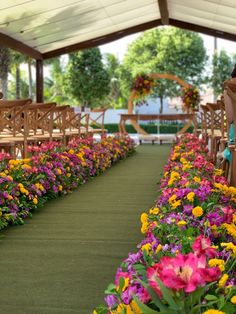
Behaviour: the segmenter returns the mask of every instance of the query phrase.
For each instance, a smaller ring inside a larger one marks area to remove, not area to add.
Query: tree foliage
[[[7,91],[8,75],[10,63],[10,49],[1,45],[0,46],[0,91],[2,91],[4,98],[7,98]]]
[[[109,75],[104,66],[99,48],[92,48],[74,53],[69,55],[69,59],[67,77],[67,89],[76,100],[82,104],[90,107],[94,107],[101,104],[104,99],[109,93],[110,89],[109,81]]]
[[[223,91],[223,82],[231,77],[230,76],[230,75],[232,71],[234,63],[233,58],[232,58],[223,50],[222,49],[219,53],[217,52],[214,53],[212,61],[212,68],[213,66],[212,72],[212,76],[210,80],[211,82],[211,86],[213,89],[216,96],[216,97],[220,95]]]
[[[198,85],[203,82],[203,72],[207,57],[202,38],[196,33],[172,27],[166,28],[157,28],[145,32],[139,37],[129,46],[128,51],[124,59],[123,67],[130,72],[133,80],[137,74],[144,73],[148,74],[153,72],[156,73],[167,73],[176,75],[191,84]],[[171,81],[162,79],[157,82],[158,84],[155,90],[155,96],[159,96],[162,102],[164,97],[172,97],[179,94],[179,88],[177,84]],[[132,81],[128,83],[131,87]]]

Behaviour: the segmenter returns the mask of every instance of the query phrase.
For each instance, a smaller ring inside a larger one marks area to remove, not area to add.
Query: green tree
[[[16,51],[12,50],[11,51],[11,62],[12,74],[14,74],[16,83],[15,86],[15,98],[18,99],[21,97],[21,80],[21,71],[20,66],[21,64],[26,62],[26,56]]]
[[[148,74],[153,72],[156,73],[167,73],[176,75],[189,83],[196,85],[200,85],[203,80],[203,72],[207,57],[202,38],[196,33],[172,27],[166,27],[164,28],[158,28],[147,31],[141,35],[130,45],[127,53],[124,59],[123,66],[127,71],[129,71],[133,79],[138,74],[144,73]],[[176,83],[169,80],[158,80],[158,85],[154,88],[155,96],[160,97],[161,103],[160,113],[163,109],[163,99],[166,97],[172,97],[180,94],[180,88]],[[132,81],[125,83],[131,89]]]
[[[7,98],[8,84],[8,75],[10,64],[10,49],[6,47],[0,45],[0,92],[1,90],[5,99]]]
[[[68,93],[65,92],[65,70],[63,65],[62,58],[58,57],[46,60],[45,65],[49,67],[49,69],[50,77],[45,79],[44,82],[45,100],[48,101],[54,101],[60,104],[64,104],[73,103],[72,99],[69,97]]]
[[[121,96],[120,85],[120,75],[119,71],[120,63],[118,59],[114,54],[110,53],[106,53],[104,57],[105,61],[105,67],[109,76],[110,84],[110,92],[107,97],[106,100],[111,106],[115,107],[119,106]]]
[[[233,58],[232,58],[223,50],[222,49],[219,53],[217,52],[214,53],[212,61],[212,75],[210,79],[210,84],[214,91],[215,97],[217,98],[223,91],[223,82],[231,77],[230,76],[230,75],[232,71],[234,63]]]
[[[69,55],[69,58],[67,74],[67,91],[79,102],[84,106],[95,107],[102,104],[102,102],[109,93],[110,89],[109,82],[110,84],[109,75],[102,61],[102,57],[99,48],[92,48],[74,53]]]

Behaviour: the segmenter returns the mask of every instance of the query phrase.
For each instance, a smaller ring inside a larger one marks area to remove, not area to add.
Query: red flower
[[[198,257],[192,253],[185,255],[179,254],[175,257],[163,257],[160,262],[147,270],[147,275],[150,286],[155,290],[157,294],[161,297],[161,291],[158,283],[156,277],[160,279],[166,287],[177,291],[183,289],[185,292],[190,293],[196,290],[200,286],[204,286],[207,282],[211,282],[217,280],[221,273],[220,269],[217,267],[208,268],[206,262],[206,257],[202,255],[203,256]]]
[[[202,236],[200,236],[196,238],[192,246],[193,252],[194,250],[195,255],[199,256],[204,255],[208,256],[210,258],[216,257],[217,253],[215,249],[211,247],[211,243],[210,239],[206,238]]]

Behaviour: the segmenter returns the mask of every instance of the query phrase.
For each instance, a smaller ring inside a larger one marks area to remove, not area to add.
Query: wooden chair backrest
[[[105,113],[107,109],[103,108],[95,108],[91,110],[92,116],[90,114],[90,119],[89,124],[92,125],[94,124],[102,128],[103,130],[104,128],[104,123]]]
[[[201,113],[202,129],[203,133],[206,134],[207,134],[207,130],[210,129],[211,129],[211,116],[209,108],[205,105],[200,105]]]
[[[22,99],[10,100],[0,99],[0,106],[12,105],[16,105],[23,106],[23,105],[32,103],[32,100],[28,98],[29,99]]]
[[[46,133],[45,132],[51,135],[53,131],[53,113],[55,106],[56,108],[56,103],[52,102],[53,103],[35,103],[31,104],[28,108],[27,116],[28,126],[30,131],[33,131],[34,135],[40,131],[42,135]]]
[[[0,110],[0,132],[4,132],[9,134],[9,136],[13,136],[14,137],[17,135],[28,136],[27,111],[30,104],[28,101],[23,101],[20,103],[4,101],[3,104],[1,101]]]
[[[223,110],[221,102],[216,102],[218,103],[207,103],[206,105],[209,110],[210,114],[210,126],[211,132],[213,135],[216,130],[221,130],[222,128],[222,114]]]

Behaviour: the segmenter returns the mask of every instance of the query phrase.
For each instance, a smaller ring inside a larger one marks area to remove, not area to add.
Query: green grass
[[[157,182],[168,155],[170,147],[169,145],[143,145],[137,148],[137,153],[126,160],[120,162],[105,173],[84,185],[70,195],[50,202],[23,225],[6,229],[3,233],[0,244],[1,248],[1,257],[0,261],[1,269],[1,297],[0,314],[91,314],[93,308],[103,301],[105,288],[114,278],[117,267],[130,251],[134,251],[137,243],[141,240],[139,216],[141,212],[151,207],[156,198]]]

